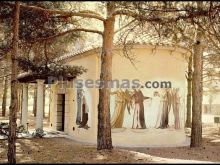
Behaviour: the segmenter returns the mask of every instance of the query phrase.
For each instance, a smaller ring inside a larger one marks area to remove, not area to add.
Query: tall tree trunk
[[[187,89],[188,87],[187,96],[187,117],[185,126],[189,128],[191,128],[191,119],[192,103],[192,73],[193,75],[192,70],[192,55],[190,55],[189,59],[188,68],[187,83]]]
[[[15,164],[16,162],[16,148],[15,144],[16,140],[16,131],[17,123],[16,125],[17,115],[17,96],[18,98],[17,91],[17,74],[18,74],[16,57],[18,53],[19,27],[19,21],[20,9],[20,5],[19,1],[16,1],[15,4],[14,16],[13,25],[13,45],[11,57],[12,68],[11,72],[11,103],[10,108],[9,127],[8,146],[8,154],[7,152],[8,162],[10,164]]]
[[[97,144],[97,148],[98,150],[105,149],[111,149],[113,148],[112,143],[111,133],[110,114],[110,90],[107,86],[108,82],[112,79],[112,58],[113,44],[114,30],[115,18],[111,16],[112,12],[114,12],[114,2],[108,2],[107,5],[107,18],[104,22],[103,46],[102,50],[101,59],[101,66],[100,81],[104,83],[104,87],[99,89],[99,94],[98,115],[98,123]]]
[[[37,106],[37,84],[34,84],[34,94],[33,107],[33,113],[36,118]]]
[[[203,39],[203,32],[201,28],[197,26],[196,42],[193,49],[194,49],[193,60],[193,66],[194,68],[192,86],[192,96],[193,100],[192,111],[192,121],[191,140],[191,147],[200,147],[202,144],[202,90],[203,92],[202,80],[203,60],[202,61],[203,55],[203,47],[202,43]],[[198,9],[199,11],[202,7],[202,1],[198,1],[197,3],[198,5]]]
[[[7,99],[8,85],[8,79],[6,76],[4,79],[4,91],[2,101],[2,116],[6,116],[6,111]]]

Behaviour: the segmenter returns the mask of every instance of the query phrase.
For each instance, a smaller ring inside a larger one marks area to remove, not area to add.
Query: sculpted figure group
[[[180,102],[179,89],[177,88],[174,88],[170,89],[165,89],[160,95],[158,91],[154,92],[154,96],[152,98],[150,97],[144,96],[141,90],[142,89],[132,89],[132,91],[131,91],[127,89],[123,90],[124,89],[119,89],[113,92],[110,94],[115,96],[115,106],[114,111],[111,117],[111,127],[114,128],[122,128],[123,123],[126,109],[128,110],[129,115],[131,115],[131,111],[133,111],[133,121],[131,127],[131,128],[136,129],[146,129],[145,117],[145,116],[144,112],[148,110],[144,107],[144,101],[148,99],[152,99],[151,100],[154,104],[153,108],[154,112],[153,115],[150,120],[153,120],[153,124],[155,128],[165,128],[169,127],[169,114],[172,106],[174,117],[174,125],[175,129],[179,129],[180,127],[179,110],[180,112]],[[146,120],[148,120],[148,119],[146,116]]]

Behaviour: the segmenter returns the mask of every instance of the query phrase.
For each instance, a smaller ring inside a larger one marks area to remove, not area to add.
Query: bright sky
[[[69,9],[70,11],[71,7],[69,6],[74,5],[77,6],[77,7],[79,11],[86,10],[95,12],[99,14],[104,18],[106,18],[106,11],[105,4],[95,1],[86,1],[82,2],[69,2],[67,8],[68,11]],[[82,28],[100,30],[98,31],[103,31],[103,22],[95,19],[82,19],[81,22]],[[81,42],[79,41],[77,45],[78,45],[77,47],[81,47],[80,46],[78,46],[82,43],[86,45],[92,46],[90,45],[101,45],[102,41],[102,37],[97,34],[91,33],[84,33],[87,37],[86,36],[86,41]],[[116,31],[119,27],[119,19],[116,19],[115,28]],[[128,21],[130,20],[125,20]],[[72,6],[72,10],[73,8]]]

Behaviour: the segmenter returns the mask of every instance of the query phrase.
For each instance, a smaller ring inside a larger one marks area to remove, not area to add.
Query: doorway
[[[57,130],[60,131],[64,131],[65,121],[65,94],[58,94],[57,103]]]

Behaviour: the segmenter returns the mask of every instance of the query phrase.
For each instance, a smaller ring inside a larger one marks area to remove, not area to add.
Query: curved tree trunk
[[[6,76],[4,79],[4,91],[2,101],[2,116],[6,116],[6,111],[7,99],[8,85],[8,79]]]
[[[201,28],[197,27],[196,42],[193,49],[194,49],[193,56],[193,64],[194,68],[192,86],[192,96],[193,100],[192,111],[192,122],[191,141],[191,147],[200,147],[202,144],[202,92],[203,90],[202,81],[203,59],[202,61],[203,55],[203,47],[202,43],[203,37],[203,32]],[[198,7],[199,11],[201,9],[202,1],[198,1]]]
[[[101,66],[100,81],[104,83],[104,87],[99,89],[99,94],[98,115],[98,123],[97,144],[97,148],[98,150],[105,149],[111,149],[113,148],[112,143],[111,133],[110,114],[110,89],[106,87],[108,83],[112,78],[112,58],[113,44],[114,30],[115,18],[110,16],[112,15],[111,14],[114,10],[114,2],[108,2],[107,7],[107,18],[104,22],[104,28],[103,45],[101,57]]]
[[[18,95],[17,94],[17,74],[18,74],[16,57],[18,53],[19,28],[19,24],[20,6],[19,1],[16,1],[14,13],[13,28],[13,47],[11,57],[12,66],[11,81],[11,103],[10,108],[9,127],[8,146],[8,154],[7,152],[8,162],[10,164],[15,164],[16,162],[16,148],[15,144],[16,140],[16,131],[17,123],[16,125],[17,115],[17,108],[18,110],[17,99]]]
[[[191,128],[191,119],[192,103],[192,73],[193,75],[192,70],[192,55],[190,55],[189,59],[188,68],[187,83],[187,91],[188,89],[187,94],[187,117],[185,126],[189,128]]]

